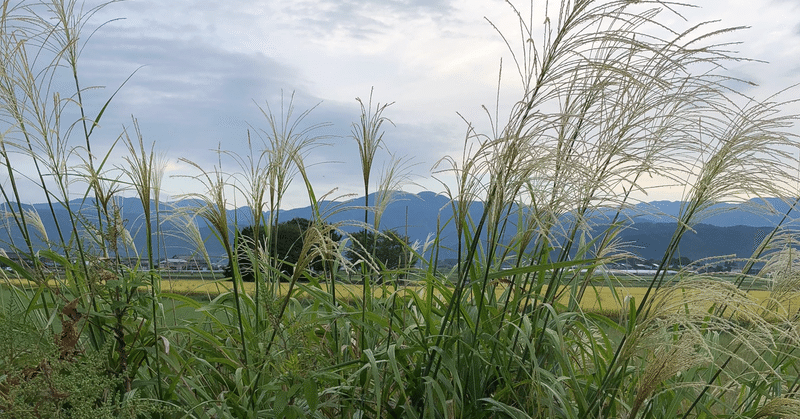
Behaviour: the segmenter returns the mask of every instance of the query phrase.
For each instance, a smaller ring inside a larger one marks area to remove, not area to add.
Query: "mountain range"
[[[779,199],[773,198],[760,201],[751,200],[743,205],[716,204],[707,211],[708,216],[683,238],[680,248],[680,254],[694,260],[707,257],[725,255],[749,256],[764,236],[789,212],[788,222],[795,222],[800,216],[788,211],[790,205]],[[448,221],[452,214],[449,198],[429,191],[415,194],[399,192],[383,213],[380,229],[393,229],[415,241],[423,243],[441,227],[440,241],[445,250],[440,253],[440,258],[452,258],[456,242],[455,227]],[[634,223],[620,234],[620,239],[627,244],[629,251],[645,259],[661,257],[675,228],[675,220],[684,203],[673,201],[655,201],[639,204],[624,211],[623,216]],[[197,201],[183,200],[160,204],[160,217],[163,232],[160,243],[153,239],[153,243],[163,257],[193,254],[196,247],[183,237],[180,224],[174,217],[178,209],[199,205]],[[364,221],[364,197],[347,202],[325,201],[319,205],[328,222],[342,224],[342,230],[352,232],[361,228],[357,220]],[[118,202],[122,219],[140,252],[147,246],[142,203],[136,198],[120,198]],[[69,212],[62,206],[55,206],[52,212],[48,204],[23,205],[23,209],[37,211],[50,241],[58,238],[55,219],[62,226],[69,226]],[[223,255],[224,251],[209,227],[202,219],[196,219],[200,233],[205,240],[207,250],[210,255]],[[87,223],[98,218],[94,203],[75,200],[69,203],[71,211]],[[19,229],[13,225],[9,217],[5,217],[6,227],[0,234],[0,241],[5,248],[22,243]],[[252,216],[248,206],[228,210],[229,221],[245,227]],[[311,207],[279,211],[279,221],[286,221],[296,217],[311,218]],[[484,205],[480,202],[472,202],[469,207],[474,221],[479,219]],[[41,234],[36,233],[36,246],[42,246]],[[2,204],[0,211],[8,211],[8,204]],[[369,195],[369,205],[373,204],[375,195]],[[65,230],[63,234],[68,241],[71,233]],[[516,222],[513,215],[510,222]]]

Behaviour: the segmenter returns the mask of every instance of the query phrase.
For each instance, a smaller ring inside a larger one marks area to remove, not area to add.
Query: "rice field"
[[[641,301],[649,288],[645,286],[620,285],[613,287],[599,285],[590,288],[580,303],[581,309],[590,312],[601,313],[612,316],[619,314],[628,300]],[[161,292],[210,299],[225,293],[232,293],[232,283],[228,278],[219,280],[187,279],[162,279],[161,284]],[[780,310],[782,315],[789,315],[800,310],[800,290],[782,294],[778,297],[774,292],[764,289],[742,291],[752,303],[768,310]],[[424,286],[409,284],[400,286],[390,285],[371,286],[372,299],[386,299],[394,294],[403,295],[412,293],[424,299],[426,291]],[[702,305],[703,302],[695,299],[691,288],[685,288],[678,286],[656,291],[650,295],[656,300],[661,296],[667,296],[669,303],[678,306],[689,303]],[[344,302],[361,299],[362,285],[357,283],[337,283],[335,288],[339,299]],[[307,291],[312,287],[325,294],[331,294],[327,283],[300,283],[292,289],[293,297],[299,300],[316,298]],[[34,288],[29,281],[17,279],[6,279],[6,286]],[[275,290],[275,295],[283,297],[290,291],[290,284],[282,281]],[[255,294],[255,283],[243,281],[241,290],[251,296]],[[500,298],[509,291],[507,286],[500,285],[495,288],[496,297]],[[566,305],[570,297],[569,293],[564,292],[558,303]],[[57,288],[57,282],[52,281],[47,285]],[[140,291],[147,291],[149,287],[141,287]],[[713,302],[709,300],[706,306],[710,307]],[[547,294],[546,286],[541,293]]]

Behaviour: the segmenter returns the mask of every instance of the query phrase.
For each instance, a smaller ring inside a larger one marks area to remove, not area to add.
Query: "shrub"
[[[285,275],[290,274],[299,261],[304,243],[304,237],[311,224],[309,220],[302,218],[294,218],[294,219],[280,223],[271,235],[266,228],[262,226],[257,239],[253,226],[246,226],[238,233],[237,240],[239,247],[237,251],[237,257],[240,273],[243,280],[251,282],[255,280],[255,274],[252,261],[256,260],[263,271],[268,267],[275,269]],[[311,264],[312,268],[319,271],[323,270],[324,259],[317,257]],[[328,230],[330,241],[337,242],[341,241],[341,235],[333,230]],[[229,277],[233,275],[233,270],[230,261],[223,274]],[[262,257],[266,254],[270,254],[269,258]]]

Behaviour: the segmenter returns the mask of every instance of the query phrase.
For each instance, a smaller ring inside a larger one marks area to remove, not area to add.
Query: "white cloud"
[[[266,125],[255,103],[279,103],[281,92],[297,91],[298,110],[323,102],[310,116],[311,122],[331,122],[333,126],[325,132],[336,136],[336,146],[315,150],[308,160],[342,162],[314,166],[311,170],[324,190],[337,184],[344,192],[360,191],[355,145],[348,137],[351,122],[359,118],[356,96],[366,98],[374,85],[377,102],[396,102],[386,113],[398,126],[388,127],[386,137],[396,154],[419,156],[421,183],[433,185],[427,169],[446,153],[460,154],[465,127],[456,112],[485,129],[488,125],[481,104],[494,108],[499,63],[502,56],[504,69],[500,116],[502,120],[515,100],[519,82],[505,44],[484,17],[497,24],[516,43],[518,30],[512,10],[502,1],[350,0],[246,1],[201,2],[182,0],[138,0],[110,4],[96,16],[95,23],[122,17],[97,30],[83,54],[82,79],[86,85],[107,85],[107,90],[89,92],[89,103],[96,110],[131,73],[143,65],[116,97],[104,119],[100,139],[113,140],[134,114],[139,120],[147,141],[153,141],[174,160],[182,156],[212,166],[218,157],[208,151],[220,146],[243,153],[248,124],[257,128]],[[723,19],[722,25],[751,25],[751,29],[722,37],[722,41],[745,39],[746,43],[734,47],[744,56],[768,61],[772,64],[730,63],[732,73],[755,81],[761,86],[742,90],[763,97],[800,80],[800,6],[793,1],[709,0],[700,8],[684,12],[692,20]],[[182,178],[166,181],[171,194],[191,189]],[[673,23],[687,26],[676,16]]]

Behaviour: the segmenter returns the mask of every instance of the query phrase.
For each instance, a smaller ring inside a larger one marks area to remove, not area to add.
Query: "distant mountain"
[[[722,203],[714,205],[704,212],[708,215],[701,220],[702,223],[720,227],[745,226],[759,227],[776,225],[789,210],[790,204],[778,198],[768,198],[763,200],[753,199],[741,205]],[[684,203],[679,201],[655,201],[639,204],[625,212],[629,217],[634,218],[638,221],[645,221],[657,223],[665,223],[674,222]],[[800,208],[795,208],[789,215],[788,220],[800,219]]]
[[[750,202],[738,209],[729,204],[718,204],[711,208],[703,222],[686,235],[680,247],[681,255],[694,259],[719,255],[735,254],[741,257],[748,256],[771,226],[780,221],[790,206],[778,198]],[[423,243],[440,228],[440,242],[444,248],[440,253],[440,258],[453,257],[456,244],[456,228],[449,220],[453,212],[448,197],[431,192],[415,194],[397,192],[394,200],[383,212],[380,229],[394,229],[409,236],[412,241]],[[627,209],[623,214],[635,224],[621,233],[621,239],[630,244],[630,250],[646,259],[661,257],[675,227],[675,217],[679,214],[682,202],[654,201]],[[175,217],[179,209],[202,204],[194,199],[161,203],[159,217],[164,235],[151,239],[162,257],[194,253],[195,246],[184,238],[180,225],[186,221]],[[343,230],[352,232],[360,229],[364,218],[364,197],[345,202],[323,201],[319,205],[328,222],[341,223]],[[24,210],[35,210],[39,215],[50,240],[58,241],[57,221],[62,228],[62,234],[67,242],[72,235],[69,212],[62,205],[52,209],[46,204],[23,205]],[[122,198],[118,202],[124,222],[140,252],[147,247],[142,203],[136,198]],[[97,212],[93,202],[76,200],[68,203],[80,226],[78,233],[85,236],[88,227],[96,224]],[[196,222],[209,254],[221,256],[225,253],[211,230],[201,218]],[[21,245],[22,236],[18,228],[6,217],[6,228],[0,232],[0,240],[7,249],[11,243]],[[246,206],[226,211],[231,224],[245,226],[251,223],[251,211]],[[311,218],[311,207],[280,211],[279,220],[286,221],[296,217]],[[470,204],[470,216],[477,221],[480,217],[483,206],[479,201]],[[791,211],[790,223],[800,216]],[[375,194],[369,195],[369,204],[374,205]],[[2,204],[0,211],[8,211],[8,204]],[[40,237],[34,245],[41,246],[43,242]],[[512,216],[511,224],[517,220]]]
[[[77,236],[82,238],[85,246],[92,246],[91,241],[86,238],[97,230],[98,212],[93,200],[80,201],[76,199],[68,203],[72,216],[64,205],[58,203],[52,207],[45,203],[30,205],[22,205],[23,211],[35,210],[42,222],[47,236],[51,242],[61,242],[60,235],[66,243],[74,240],[75,233],[72,229],[73,221],[77,231]],[[154,226],[157,221],[161,222],[163,235],[151,238],[153,246],[161,258],[178,254],[183,255],[194,253],[196,246],[186,240],[178,220],[173,219],[178,212],[174,209],[199,204],[188,200],[163,203],[159,206],[159,218],[152,220]],[[120,215],[126,228],[130,232],[137,249],[140,253],[146,249],[147,239],[143,206],[138,198],[120,198],[116,201],[120,209]],[[23,235],[11,218],[5,218],[5,229],[0,230],[0,246],[7,249],[15,246],[24,248]],[[213,240],[205,240],[210,255],[222,255],[224,251],[219,243]],[[44,237],[30,225],[28,229],[34,239],[34,246],[40,248],[45,245]],[[211,231],[201,219],[197,222],[202,238],[212,238]],[[9,203],[0,204],[0,211],[5,212],[9,211]],[[11,202],[10,206],[16,213],[18,204]],[[135,256],[133,249],[127,256]],[[155,209],[155,203],[151,201],[151,208]]]
[[[718,256],[733,255],[742,258],[751,256],[763,239],[772,231],[772,227],[758,227],[741,225],[728,227],[723,227],[707,224],[699,224],[684,235],[679,247],[677,256],[684,256],[694,260]],[[663,223],[639,222],[623,231],[620,235],[620,239],[624,242],[630,243],[627,250],[643,259],[659,259],[663,257],[670,239],[676,228],[675,224]]]

